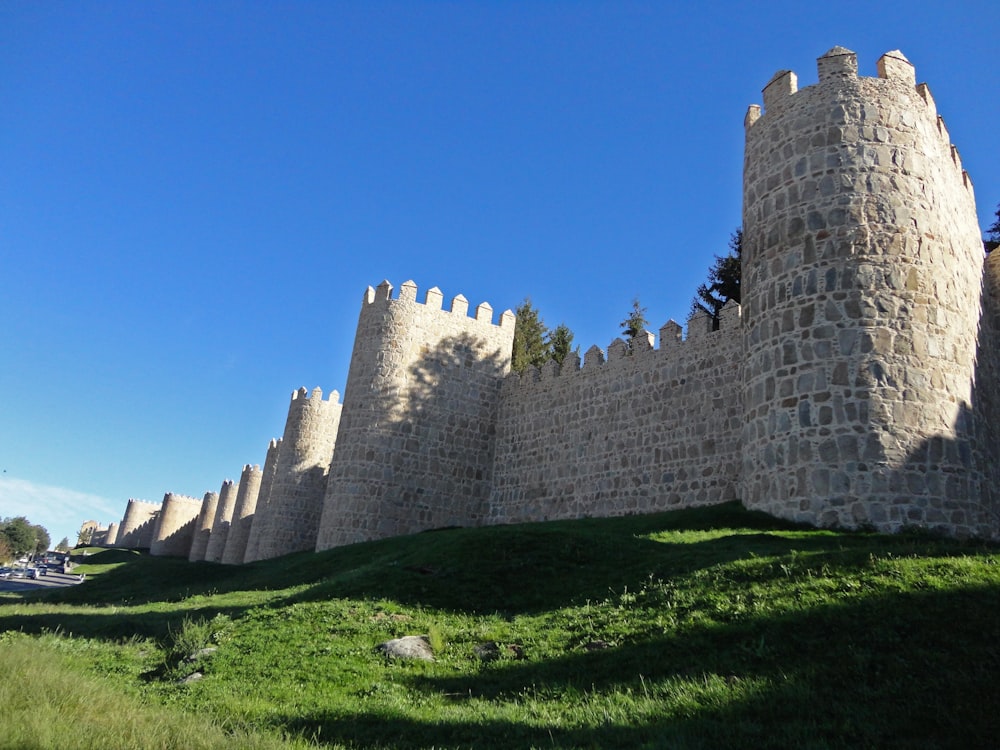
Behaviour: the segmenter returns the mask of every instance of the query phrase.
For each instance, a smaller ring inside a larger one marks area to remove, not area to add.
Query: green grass
[[[236,567],[196,564],[111,550],[93,554],[76,570],[87,573],[87,583],[57,592],[1,598],[0,675],[45,673],[43,683],[70,687],[35,692],[31,705],[0,694],[0,747],[217,747],[512,748],[658,747],[965,748],[997,746],[1000,720],[1000,548],[906,533],[898,536],[806,530],[728,505],[651,516],[435,532]],[[389,662],[374,649],[384,639],[426,633],[435,647],[435,662]],[[37,710],[38,700],[46,706],[36,739],[3,745]],[[495,660],[482,661],[473,649],[495,642]],[[53,697],[82,691],[94,701],[68,702]],[[179,680],[197,670],[204,679],[184,685]],[[190,661],[189,656],[208,646],[216,651]]]

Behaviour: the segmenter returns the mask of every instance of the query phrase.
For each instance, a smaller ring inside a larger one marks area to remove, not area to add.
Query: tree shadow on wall
[[[399,381],[385,385],[372,406],[375,413],[394,416],[378,425],[376,434],[368,433],[374,448],[364,470],[378,477],[378,493],[362,508],[363,497],[351,497],[348,502],[364,515],[369,538],[381,538],[436,528],[480,525],[486,520],[491,484],[500,389],[510,356],[491,348],[475,335],[463,333],[442,338],[439,342],[424,347],[416,361],[399,374]]]

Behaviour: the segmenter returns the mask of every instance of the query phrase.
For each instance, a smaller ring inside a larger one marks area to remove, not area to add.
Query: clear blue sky
[[[611,342],[636,295],[647,308],[651,327],[686,319],[692,294],[740,221],[743,117],[775,70],[794,69],[801,87],[816,82],[815,58],[837,44],[857,51],[862,75],[873,75],[880,54],[900,48],[928,83],[975,184],[981,223],[987,226],[1000,199],[1000,61],[995,48],[1000,2],[697,3],[623,2],[63,2],[2,0],[0,21],[0,516],[22,515],[73,541],[82,520],[119,521],[129,496],[159,502],[167,490],[199,497],[263,458],[268,440],[281,434],[291,391],[301,386],[343,390],[360,302],[365,286],[413,279],[419,286],[492,303],[497,314],[530,296],[548,325],[568,324],[582,349]]]

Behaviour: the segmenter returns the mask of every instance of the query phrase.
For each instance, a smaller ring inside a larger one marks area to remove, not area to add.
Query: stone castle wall
[[[150,547],[150,554],[156,556],[179,556],[188,557],[193,540],[195,527],[203,502],[195,498],[168,492],[164,498]]]
[[[262,479],[262,471],[260,466],[246,464],[242,472],[233,513],[220,563],[231,565],[243,563]]]
[[[160,511],[160,505],[135,499],[129,499],[119,529],[117,545],[124,548],[133,549],[148,549],[151,543],[157,517]]]
[[[726,305],[716,332],[703,315],[691,319],[686,340],[676,322],[663,326],[657,348],[651,334],[587,353],[518,377],[509,375],[515,317],[507,310],[494,325],[492,307],[482,303],[470,318],[466,297],[456,296],[447,312],[435,287],[418,303],[416,284],[406,281],[395,297],[388,281],[365,292],[342,406],[317,391],[294,393],[282,441],[272,442],[242,560],[246,561],[445,527],[640,513],[741,499],[747,507],[813,525],[896,531],[908,526],[997,539],[1000,531],[1000,252],[984,258],[972,187],[929,91],[900,52],[887,53],[877,63],[878,77],[859,77],[855,54],[838,46],[818,59],[819,81],[800,90],[793,72],[778,72],[745,117],[742,306]],[[221,493],[204,558],[221,561],[237,497],[231,482]],[[119,545],[140,547],[159,510],[131,500],[119,530]]]
[[[206,554],[219,499],[218,493],[209,491],[204,494],[189,553],[189,562],[203,561]]]
[[[292,552],[313,549],[317,538],[327,484],[327,477],[337,438],[342,410],[338,391],[331,391],[326,401],[320,388],[316,388],[310,393],[303,387],[292,394],[283,435],[277,453],[273,477],[267,498],[253,524],[258,528],[256,546],[246,560],[267,559]]]
[[[582,369],[571,355],[560,369],[554,361],[521,377],[513,375],[505,382],[498,420],[496,462],[488,522],[501,523],[644,513],[686,506],[712,504],[737,499],[742,419],[742,343],[738,306],[732,304],[724,310],[719,331],[711,331],[710,319],[702,314],[690,320],[687,340],[681,341],[681,326],[671,321],[660,330],[661,347],[654,350],[648,340],[637,341],[631,352],[620,338],[609,347],[607,361],[596,346],[586,353]]]
[[[476,525],[486,522],[492,481],[495,431],[502,378],[509,372],[515,316],[507,310],[494,325],[492,308],[485,302],[476,308],[474,318],[468,316],[468,302],[461,294],[453,299],[449,312],[442,309],[442,294],[436,287],[427,291],[424,303],[418,303],[415,283],[405,282],[394,300],[391,285],[386,281],[365,293],[355,339],[336,448],[333,455],[317,545],[318,549],[449,525]]]
[[[239,485],[228,479],[223,481],[218,495],[219,497],[208,543],[206,549],[204,560],[208,562],[221,562],[225,547],[236,503]]]
[[[744,191],[743,315],[746,341],[746,426],[744,434],[742,501],[749,507],[812,524],[848,526],[866,524],[893,531],[907,524],[947,527],[961,533],[988,534],[990,520],[979,511],[982,477],[974,462],[970,411],[983,258],[971,187],[926,86],[916,86],[913,67],[898,51],[879,60],[879,78],[858,77],[855,53],[837,47],[819,59],[819,83],[797,91],[795,73],[780,71],[764,90],[765,113],[753,106],[747,116]]]
[[[982,511],[988,518],[995,535],[1000,535],[1000,489],[1000,386],[1000,289],[1000,253],[994,251],[986,257],[982,293],[982,308],[975,380],[973,387],[973,415],[975,427],[975,459],[982,476]]]
[[[268,511],[268,507],[276,471],[281,442],[281,438],[272,439],[269,443],[262,471],[261,484],[256,509],[250,525],[250,530],[244,555],[244,562],[252,562],[260,558],[260,547],[263,535],[262,530],[265,523]]]

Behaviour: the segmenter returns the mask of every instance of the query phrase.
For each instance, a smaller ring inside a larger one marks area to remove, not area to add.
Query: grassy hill
[[[40,595],[3,595],[0,607],[0,747],[205,748],[239,747],[462,748],[789,748],[987,748],[1000,743],[1000,548],[917,535],[890,536],[802,529],[728,505],[640,517],[440,531],[235,567],[158,558],[117,550],[94,552],[78,570],[89,574],[85,584]],[[434,646],[434,662],[388,660],[375,647],[390,638],[424,633]],[[188,659],[206,646],[216,651]]]

